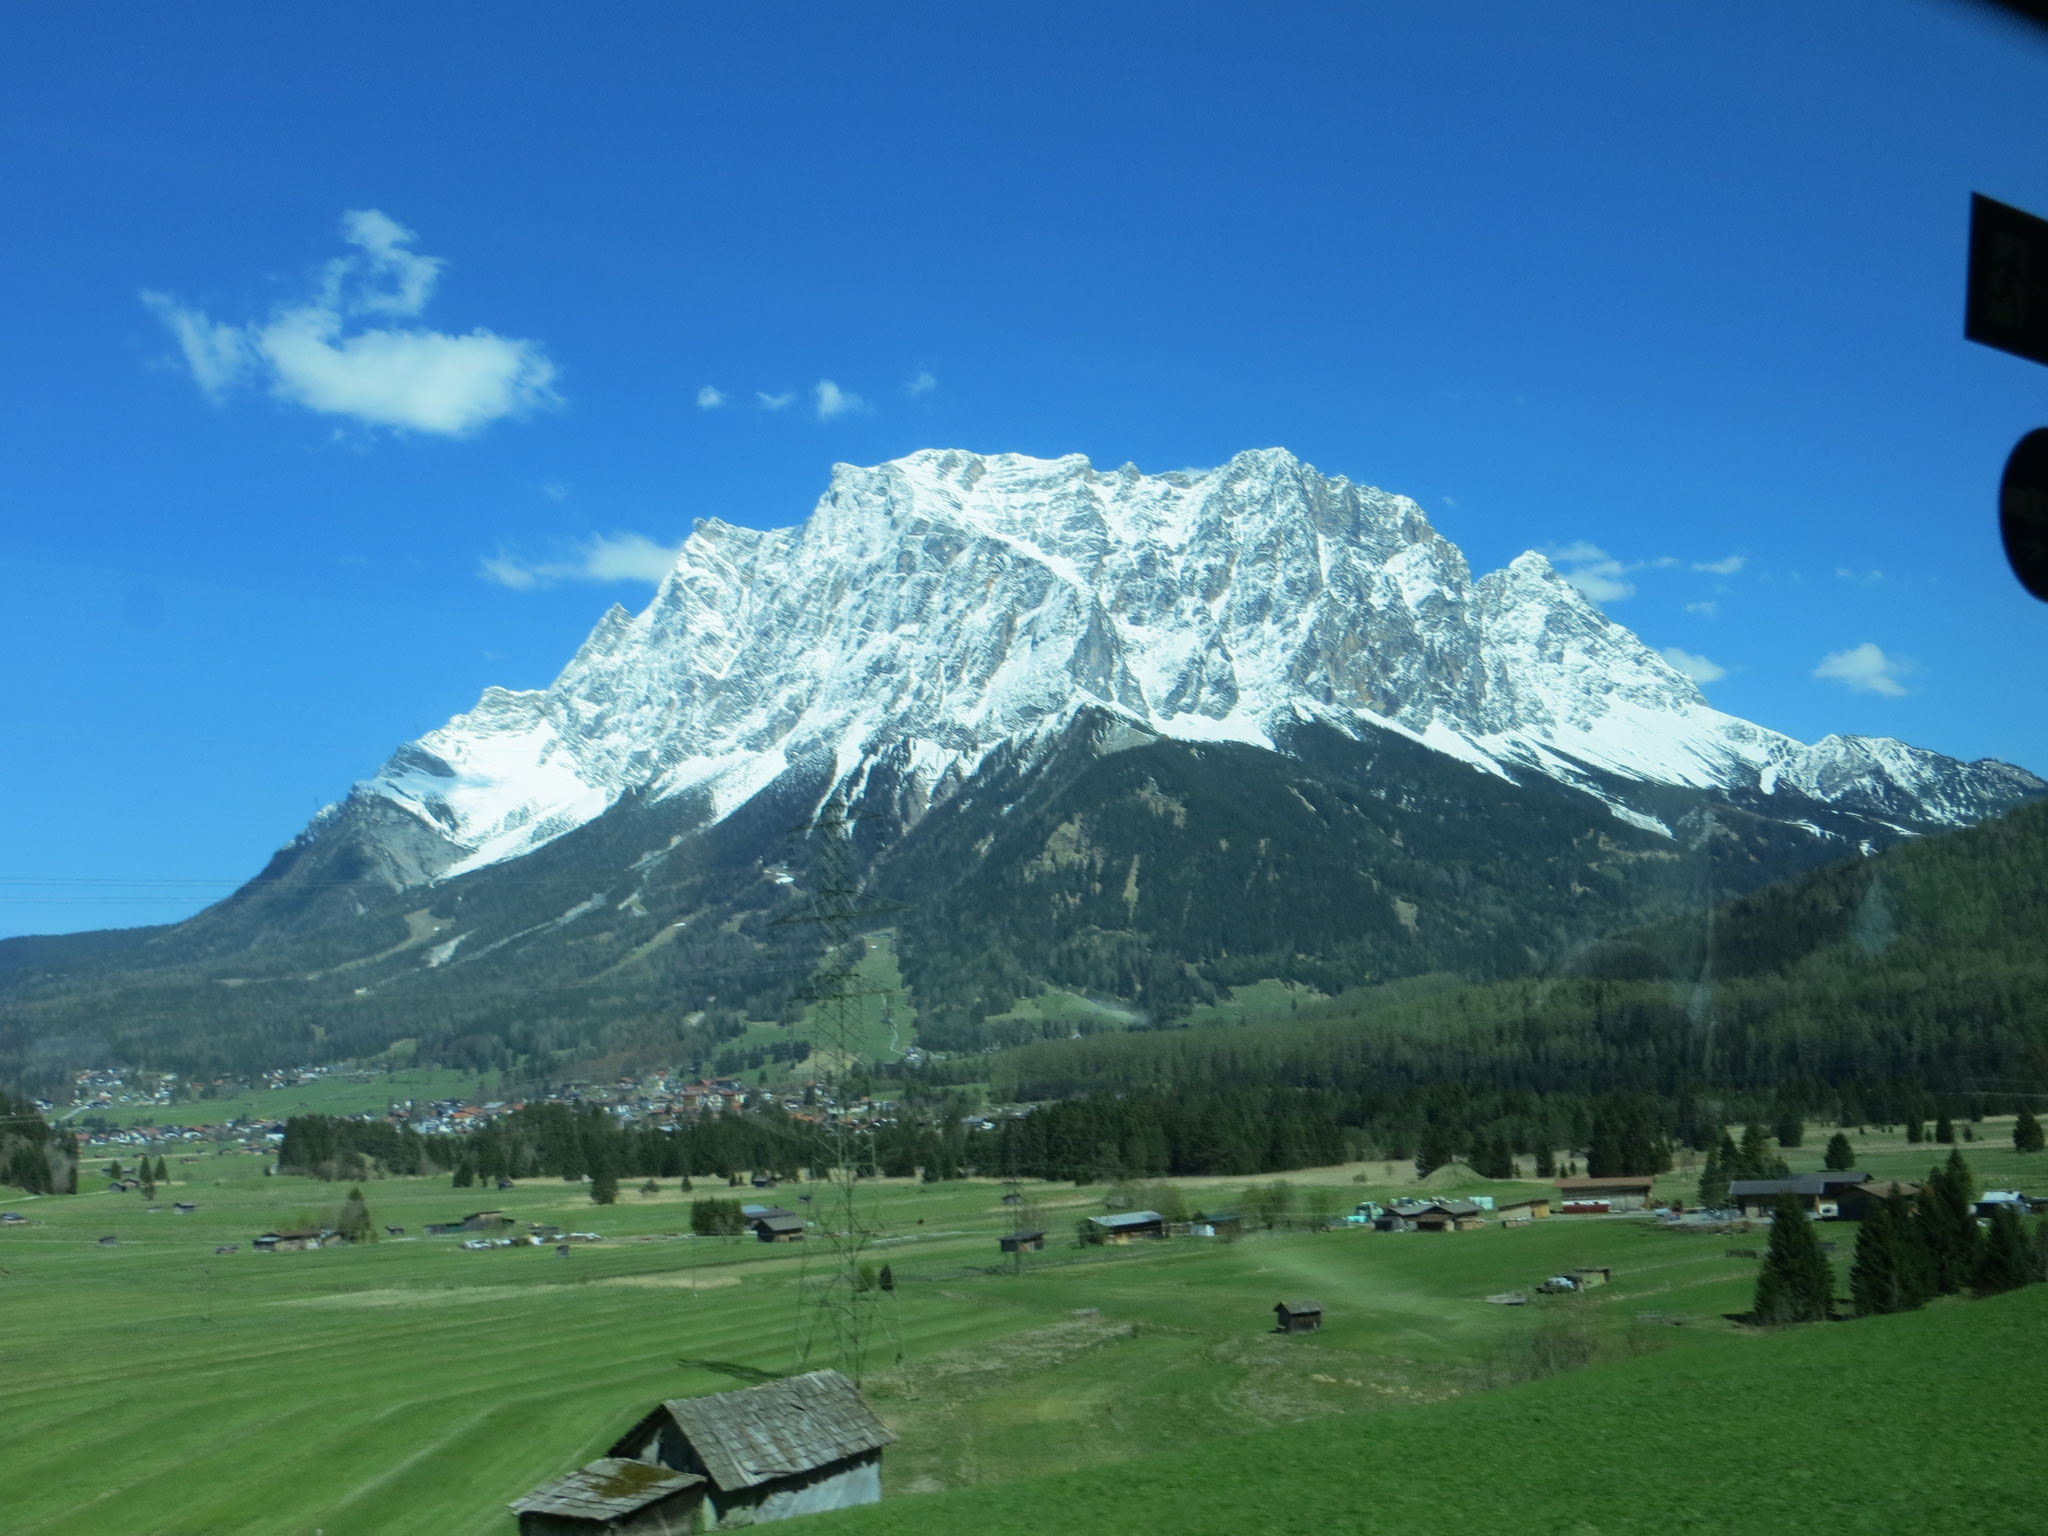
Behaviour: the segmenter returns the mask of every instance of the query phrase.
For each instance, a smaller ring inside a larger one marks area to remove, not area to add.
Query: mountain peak
[[[903,761],[921,797],[972,772],[990,751],[1035,740],[1090,705],[1159,736],[1273,745],[1296,720],[1320,720],[1353,734],[1391,728],[1495,773],[1540,773],[1588,788],[1615,779],[1770,794],[1781,780],[1808,795],[1873,795],[1907,820],[1965,821],[2013,798],[2016,780],[1893,743],[1811,747],[1712,710],[1695,686],[1532,551],[1479,580],[1413,500],[1318,472],[1281,447],[1246,451],[1208,472],[1099,471],[1079,453],[1052,459],[929,448],[877,466],[837,465],[812,517],[799,528],[765,531],[700,520],[646,612],[609,611],[549,690],[514,694],[496,690],[357,789],[401,807],[459,850],[459,869],[518,855],[593,817],[629,791],[703,795],[713,817],[728,813],[798,762],[828,762],[852,778],[885,754]]]

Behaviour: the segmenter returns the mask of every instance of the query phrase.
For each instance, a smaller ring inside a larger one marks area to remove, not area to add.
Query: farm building
[[[1083,1240],[1097,1244],[1121,1244],[1137,1239],[1163,1239],[1166,1235],[1164,1217],[1155,1211],[1136,1211],[1087,1218],[1083,1228]]]
[[[320,1248],[328,1244],[343,1242],[339,1234],[331,1229],[312,1229],[308,1228],[268,1232],[253,1238],[252,1247],[258,1252],[294,1252]]]
[[[598,1532],[634,1533],[638,1536],[681,1536],[692,1529],[692,1520],[703,1498],[705,1478],[633,1460],[602,1458],[535,1490],[509,1506],[518,1519],[521,1536],[574,1536]]]
[[[506,1224],[506,1219],[502,1210],[489,1210],[464,1215],[460,1229],[473,1232],[494,1231]]]
[[[850,1381],[835,1370],[821,1370],[747,1389],[692,1399],[669,1400],[647,1415],[612,1446],[609,1453],[705,1479],[696,1517],[698,1530],[753,1524],[879,1501],[881,1449],[895,1440]]]
[[[999,1240],[1000,1252],[1007,1254],[1043,1251],[1045,1244],[1045,1231],[1036,1230],[1002,1235]]]
[[[755,1218],[751,1224],[757,1238],[764,1242],[787,1242],[801,1240],[804,1236],[804,1222],[800,1218],[788,1212]]]
[[[1468,1200],[1443,1199],[1400,1208],[1399,1214],[1412,1225],[1413,1230],[1437,1232],[1476,1230],[1482,1226],[1484,1220],[1480,1206]]]
[[[1323,1310],[1317,1301],[1303,1299],[1276,1303],[1275,1309],[1278,1332],[1290,1334],[1321,1331]]]
[[[1650,1174],[1591,1178],[1560,1178],[1556,1183],[1564,1214],[1600,1214],[1647,1208],[1651,1200],[1654,1180]]]
[[[1732,1181],[1729,1186],[1731,1202],[1752,1218],[1766,1217],[1772,1212],[1781,1193],[1792,1193],[1807,1213],[1825,1219],[1835,1219],[1841,1215],[1841,1195],[1843,1190],[1869,1183],[1872,1177],[1866,1172],[1849,1170],[1806,1173],[1789,1179]]]
[[[196,1212],[196,1204],[189,1202],[174,1202],[173,1211],[175,1215],[190,1215]]]
[[[1509,1202],[1498,1206],[1495,1213],[1505,1222],[1518,1222],[1523,1220],[1548,1218],[1551,1214],[1551,1200],[1547,1197],[1530,1197]]]

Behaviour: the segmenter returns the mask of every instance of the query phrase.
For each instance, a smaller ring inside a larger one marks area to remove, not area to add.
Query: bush
[[[745,1230],[739,1202],[735,1200],[704,1198],[693,1201],[691,1213],[691,1229],[697,1236],[738,1236]]]

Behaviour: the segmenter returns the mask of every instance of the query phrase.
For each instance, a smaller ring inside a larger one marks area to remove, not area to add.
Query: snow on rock
[[[1774,794],[1784,788],[1891,818],[1962,824],[2048,785],[1995,761],[1968,765],[1890,740],[1831,736],[1812,747],[1711,709],[1695,685],[1531,552],[1479,580],[1412,500],[1319,473],[1281,449],[1243,453],[1207,473],[1100,472],[1079,455],[1054,460],[933,450],[874,467],[841,466],[804,526],[766,532],[701,521],[644,612],[612,608],[549,689],[486,692],[475,709],[402,749],[355,793],[387,800],[464,852],[453,873],[518,856],[599,815],[626,792],[705,792],[710,816],[727,816],[794,764],[829,764],[838,781],[859,781],[883,755],[924,795],[969,776],[994,746],[1044,739],[1089,705],[1171,739],[1271,744],[1283,719],[1389,727],[1487,772],[1536,771],[1581,784],[1592,771],[1656,783]]]

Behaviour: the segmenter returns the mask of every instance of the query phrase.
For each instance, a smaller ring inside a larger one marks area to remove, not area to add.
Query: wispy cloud
[[[936,389],[938,382],[934,374],[928,370],[920,370],[905,387],[905,393],[912,397],[918,397]]]
[[[479,577],[514,590],[530,590],[569,581],[659,583],[676,562],[681,546],[665,546],[636,533],[597,536],[573,548],[566,559],[530,562],[504,550],[479,562]]]
[[[1711,617],[1718,613],[1718,602],[1713,600],[1703,600],[1685,605],[1685,612]]]
[[[1747,562],[1747,556],[1740,554],[1733,554],[1718,560],[1692,563],[1692,569],[1696,571],[1725,576],[1736,574],[1743,569]]]
[[[1813,671],[1813,678],[1840,682],[1853,691],[1874,693],[1890,697],[1903,696],[1907,691],[1901,679],[1918,669],[1908,660],[1888,656],[1875,643],[1865,642],[1854,647],[1827,655]]]
[[[1596,603],[1614,602],[1633,596],[1637,588],[1625,578],[1629,572],[1640,567],[1626,565],[1610,556],[1600,547],[1584,540],[1543,551],[1559,567],[1565,578]]]
[[[772,394],[764,391],[756,391],[756,398],[762,408],[771,411],[781,411],[792,403],[795,397],[793,393],[788,392]]]
[[[1839,579],[1860,585],[1875,585],[1883,583],[1886,579],[1884,573],[1878,569],[1861,570],[1839,567],[1834,572]]]
[[[817,420],[828,421],[847,414],[863,412],[868,408],[861,396],[843,389],[830,379],[820,379],[813,389]]]
[[[159,291],[139,295],[172,334],[194,382],[216,402],[242,383],[266,384],[274,396],[322,414],[346,417],[364,424],[460,437],[500,419],[560,403],[552,387],[556,370],[540,343],[482,330],[458,336],[415,325],[371,324],[373,320],[411,320],[420,316],[438,284],[444,262],[411,249],[416,234],[376,209],[345,212],[341,232],[352,252],[325,263],[308,297],[276,308],[267,320],[238,325],[220,321]]]
[[[1716,682],[1728,676],[1727,669],[1698,654],[1690,653],[1676,647],[1665,647],[1658,653],[1675,669],[1697,684],[1702,686]]]
[[[718,409],[726,403],[727,397],[723,392],[714,386],[707,384],[699,389],[695,398],[696,404],[700,409],[709,410]]]

